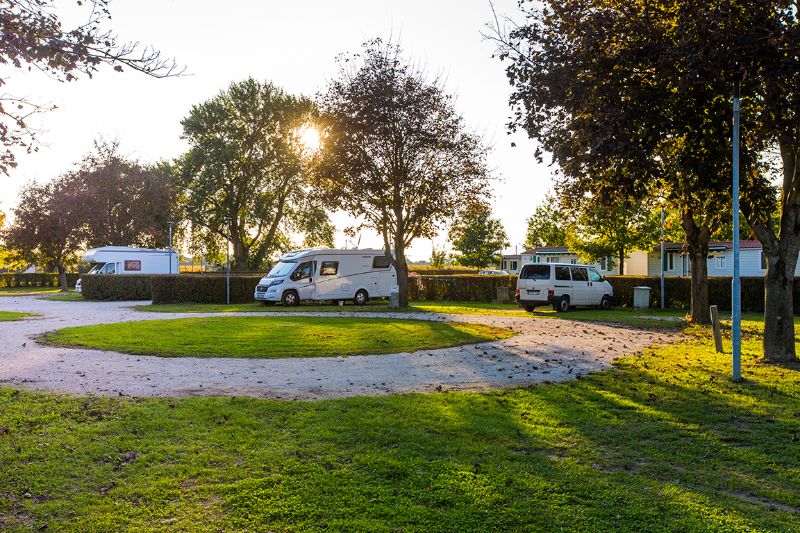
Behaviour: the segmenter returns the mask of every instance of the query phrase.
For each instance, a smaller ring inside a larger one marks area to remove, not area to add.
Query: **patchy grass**
[[[334,313],[343,311],[350,312],[362,311],[367,312],[378,312],[389,311],[387,302],[373,301],[363,306],[347,304],[340,306],[332,304],[302,304],[298,306],[290,307],[279,305],[272,305],[268,306],[258,302],[239,304],[209,304],[189,303],[167,304],[153,304],[134,306],[135,310],[145,312],[180,313],[230,313],[253,312],[330,312]]]
[[[542,385],[493,393],[447,393],[347,399],[318,402],[284,402],[237,398],[145,399],[68,397],[0,389],[0,529],[135,530],[162,529],[178,530],[513,531],[540,530],[797,531],[800,518],[800,367],[761,365],[755,360],[760,340],[750,334],[744,339],[743,384],[731,384],[729,355],[716,355],[706,330],[694,327],[690,340],[620,360],[614,368],[568,383]]]
[[[84,301],[82,294],[74,291],[71,291],[67,293],[59,293],[48,296],[45,296],[39,299],[43,300],[54,301],[65,301],[69,302],[80,301]]]
[[[0,297],[26,296],[35,295],[58,293],[61,289],[52,287],[2,287],[0,290]]]
[[[4,311],[0,311],[0,322],[11,321],[15,321],[20,320],[26,317],[37,316],[41,316],[39,315],[30,313],[18,312]]]
[[[449,323],[405,320],[331,317],[327,318],[290,316],[282,317],[239,316],[235,317],[212,317],[128,322],[66,328],[50,333],[43,338],[45,342],[58,345],[89,347],[126,353],[178,357],[184,356],[258,358],[305,357],[390,353],[439,348],[506,338],[514,334],[511,330],[477,324]]]

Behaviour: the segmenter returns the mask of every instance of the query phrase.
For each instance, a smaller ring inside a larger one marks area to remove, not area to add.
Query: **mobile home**
[[[84,256],[83,261],[94,264],[88,274],[175,274],[179,272],[177,251],[171,250],[134,248],[115,246],[107,246],[88,250]],[[76,291],[81,292],[81,280],[79,279],[76,285]]]

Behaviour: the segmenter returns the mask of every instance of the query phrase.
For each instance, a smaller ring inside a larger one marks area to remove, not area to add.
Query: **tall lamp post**
[[[732,290],[732,377],[734,381],[741,381],[741,296],[740,273],[739,212],[739,146],[740,112],[740,84],[737,79],[734,87],[733,110],[733,118],[732,191],[733,203],[732,207],[733,215],[733,267]]]
[[[660,252],[661,258],[660,263],[661,267],[660,274],[660,307],[663,311],[665,308],[665,267],[664,263],[665,259],[665,205],[664,207],[665,200],[663,197],[659,199],[661,204],[661,241]]]
[[[229,306],[230,302],[230,276],[231,272],[230,265],[230,244],[231,222],[231,217],[225,217],[227,231],[226,232],[226,302]]]
[[[172,259],[171,254],[173,246],[173,240],[172,242],[174,221],[168,221],[168,248],[170,252],[170,256],[169,261],[170,264],[169,269],[169,273],[172,274]]]

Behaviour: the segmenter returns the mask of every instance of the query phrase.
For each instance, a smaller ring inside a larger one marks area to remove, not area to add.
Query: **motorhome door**
[[[316,261],[307,261],[299,264],[292,275],[291,280],[295,282],[300,300],[305,300],[312,299],[315,293],[316,286],[314,282],[314,278],[316,267]]]

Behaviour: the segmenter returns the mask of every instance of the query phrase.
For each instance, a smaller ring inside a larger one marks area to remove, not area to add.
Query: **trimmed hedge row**
[[[0,276],[0,288],[7,287],[60,287],[59,275],[56,273],[2,273]],[[67,279],[69,287],[74,288],[80,273],[67,273]]]
[[[609,276],[608,280],[614,288],[614,305],[623,306],[631,306],[633,301],[633,286],[647,286],[651,288],[650,295],[650,307],[660,307],[660,277],[622,276]],[[665,277],[665,307],[679,309],[687,309],[691,307],[691,277]],[[741,281],[742,295],[742,311],[764,312],[764,281],[762,277],[742,277]],[[709,305],[717,305],[720,310],[731,310],[731,277],[709,277]],[[795,283],[794,288],[794,297],[795,313],[800,312],[800,283]]]
[[[151,299],[151,279],[156,276],[146,275],[85,275],[81,275],[81,292],[84,299],[102,301],[134,301]]]
[[[191,302],[196,303],[226,303],[226,277],[217,275],[182,275],[167,275],[153,276],[152,289],[152,299],[154,304]],[[262,276],[258,275],[236,275],[230,277],[230,303],[244,303],[253,302],[255,288]]]
[[[512,298],[516,285],[517,276],[481,275],[453,275],[449,276],[425,275],[423,276],[409,276],[409,300],[444,300],[467,301],[483,301],[490,302],[497,299],[497,288],[506,288]]]

